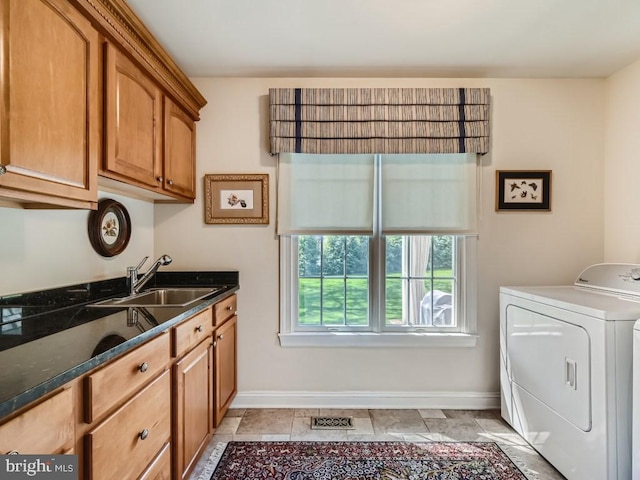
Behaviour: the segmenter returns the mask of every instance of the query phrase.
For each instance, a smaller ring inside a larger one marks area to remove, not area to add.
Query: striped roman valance
[[[319,154],[370,153],[487,153],[489,145],[490,90],[485,88],[270,88],[270,130],[271,154],[286,152]]]

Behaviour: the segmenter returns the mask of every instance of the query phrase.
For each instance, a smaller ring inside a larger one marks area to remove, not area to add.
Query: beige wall
[[[637,184],[640,177],[640,91],[640,60],[610,77],[605,84],[606,100],[605,123],[604,219],[605,260],[609,262],[625,262],[640,263],[640,189]]]
[[[90,244],[87,232],[88,211],[68,210],[26,210],[10,208],[0,208],[0,295],[58,287],[72,284],[124,276],[128,265],[136,265],[144,255],[153,255],[153,204],[112,194],[100,193],[99,197],[113,198],[123,204],[131,217],[132,231],[129,245],[122,254],[109,258],[102,257],[94,251]]]
[[[410,397],[423,406],[448,406],[456,396],[464,399],[458,405],[480,405],[483,400],[498,402],[498,289],[501,284],[570,284],[584,267],[603,260],[603,216],[604,80],[436,79],[360,79],[200,78],[193,81],[208,100],[197,128],[198,198],[195,205],[159,205],[155,207],[155,252],[172,255],[175,269],[236,269],[240,270],[239,315],[239,395],[235,405],[301,404],[305,402],[348,403],[354,397],[388,398],[408,406]],[[478,322],[480,338],[475,348],[442,349],[342,348],[280,348],[278,341],[278,242],[275,233],[275,158],[268,154],[268,87],[303,87],[452,87],[491,87],[492,96],[492,151],[482,158],[481,212],[478,248]],[[271,190],[271,223],[267,226],[216,226],[203,224],[202,176],[208,173],[269,173]],[[552,212],[498,213],[494,212],[495,169],[552,169],[553,177]]]

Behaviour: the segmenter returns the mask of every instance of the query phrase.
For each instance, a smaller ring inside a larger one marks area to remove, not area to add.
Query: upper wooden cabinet
[[[97,208],[97,188],[131,194],[129,186],[139,187],[151,199],[193,202],[195,195],[195,123],[206,100],[137,17],[124,0],[1,0],[0,5],[0,204],[4,200],[35,206],[39,204],[78,208]]]
[[[162,94],[154,82],[112,45],[107,43],[105,47],[105,153],[103,174],[117,179],[130,180],[136,183],[155,188],[162,187]]]
[[[106,100],[105,117],[105,156],[101,175],[181,200],[192,201],[195,197],[195,121],[167,97],[163,96],[156,84],[130,60],[110,43],[105,46],[105,96]]]
[[[164,114],[164,169],[165,175],[164,182],[164,188],[174,193],[190,199],[195,199],[195,123],[185,112],[169,99],[165,97]]]
[[[0,9],[2,62],[0,72],[0,197],[27,203],[42,203],[81,208],[94,208],[97,204],[97,167],[100,150],[99,34],[90,21],[69,5],[66,0],[3,0]]]

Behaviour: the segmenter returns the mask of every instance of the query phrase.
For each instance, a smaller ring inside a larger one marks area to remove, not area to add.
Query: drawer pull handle
[[[218,340],[222,340],[224,336],[224,334],[219,334],[217,337]]]
[[[197,333],[198,332],[202,332],[203,331],[203,327],[202,325],[198,325],[196,328]]]
[[[138,370],[142,373],[146,372],[148,370],[148,366],[147,362],[143,362],[140,366],[139,364]]]
[[[233,310],[233,306],[231,305],[230,305],[226,307],[226,310],[231,311]]]
[[[149,430],[147,429],[145,429],[139,433],[139,437],[141,440],[145,440],[148,436],[149,434]]]

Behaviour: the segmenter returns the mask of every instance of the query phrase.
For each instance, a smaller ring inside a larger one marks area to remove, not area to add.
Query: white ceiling
[[[127,0],[130,5],[188,76],[283,76],[340,77],[345,76],[416,77],[605,77],[640,58],[640,0]]]

